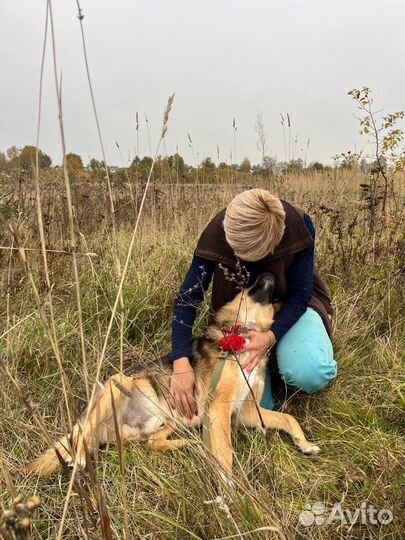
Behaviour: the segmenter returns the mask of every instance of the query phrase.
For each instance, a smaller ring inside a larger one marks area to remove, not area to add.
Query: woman
[[[197,310],[212,280],[213,283],[210,316],[211,322],[215,320],[215,313],[238,293],[241,288],[250,286],[259,274],[265,271],[274,273],[276,280],[275,295],[283,304],[270,331],[262,333],[253,331],[248,334],[250,341],[244,349],[250,353],[242,367],[250,373],[271,347],[276,344],[276,357],[279,371],[286,384],[299,388],[310,394],[322,390],[337,374],[337,365],[334,359],[331,338],[331,322],[333,310],[327,290],[314,265],[315,229],[310,217],[301,209],[277,198],[267,191],[260,189],[251,189],[238,194],[207,226],[198,241],[191,266],[175,300],[172,330],[172,350],[173,372],[170,389],[171,405],[190,419],[197,410],[194,394],[195,376],[190,362],[192,330]],[[276,405],[271,393],[270,377],[267,373],[265,388],[261,405],[272,410]]]

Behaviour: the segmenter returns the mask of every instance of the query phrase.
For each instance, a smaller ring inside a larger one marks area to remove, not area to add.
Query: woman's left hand
[[[249,342],[244,346],[243,351],[248,351],[249,355],[242,365],[243,369],[250,373],[258,364],[266,354],[269,348],[276,342],[276,338],[273,332],[269,331],[265,332],[250,331],[242,336],[249,339]]]

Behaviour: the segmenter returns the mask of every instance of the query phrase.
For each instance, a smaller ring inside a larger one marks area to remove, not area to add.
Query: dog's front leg
[[[223,402],[215,399],[210,408],[209,413],[209,430],[210,448],[213,454],[218,461],[227,472],[231,473],[232,471],[233,451],[231,437],[231,426],[232,404],[228,402]]]
[[[320,452],[320,448],[307,440],[301,427],[297,420],[289,414],[268,410],[261,407],[256,403],[246,401],[240,412],[239,419],[244,426],[249,427],[259,427],[262,420],[266,429],[271,429],[282,430],[288,433],[297,447],[305,454],[316,454]],[[258,412],[258,411],[260,411],[260,418]]]

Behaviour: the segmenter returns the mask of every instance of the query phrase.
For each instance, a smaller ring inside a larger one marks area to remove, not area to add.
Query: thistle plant
[[[40,507],[40,500],[38,497],[34,496],[24,502],[23,498],[18,496],[19,497],[14,498],[12,508],[8,510],[0,510],[0,539],[9,540],[31,540],[32,524],[32,515],[36,508]]]

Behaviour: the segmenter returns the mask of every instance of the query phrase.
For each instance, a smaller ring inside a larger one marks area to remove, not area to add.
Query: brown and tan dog
[[[196,374],[196,393],[198,405],[198,415],[191,420],[180,417],[176,410],[170,408],[167,398],[172,368],[170,362],[164,359],[129,375],[117,374],[108,379],[97,393],[86,424],[79,420],[69,438],[65,437],[54,445],[65,462],[72,463],[71,448],[80,448],[78,460],[84,465],[86,450],[103,443],[115,442],[118,428],[120,441],[134,441],[147,439],[151,449],[163,451],[180,448],[188,442],[186,438],[170,438],[174,433],[178,434],[181,429],[201,426],[208,391],[219,353],[218,342],[223,336],[222,326],[234,327],[237,322],[250,330],[265,331],[272,326],[276,308],[272,303],[274,277],[270,274],[262,274],[251,288],[241,292],[217,313],[217,325],[207,328],[206,337],[194,339],[192,363]],[[278,429],[289,433],[296,445],[304,454],[317,454],[321,449],[307,440],[298,422],[290,415],[261,408],[259,404],[263,393],[267,355],[250,374],[243,373],[241,367],[248,352],[235,353],[231,352],[226,357],[222,373],[209,402],[208,420],[211,451],[226,471],[231,471],[233,454],[231,438],[231,418],[235,418],[236,422],[250,428]],[[60,461],[53,447],[23,469],[27,472],[42,475],[50,474],[59,467]]]

